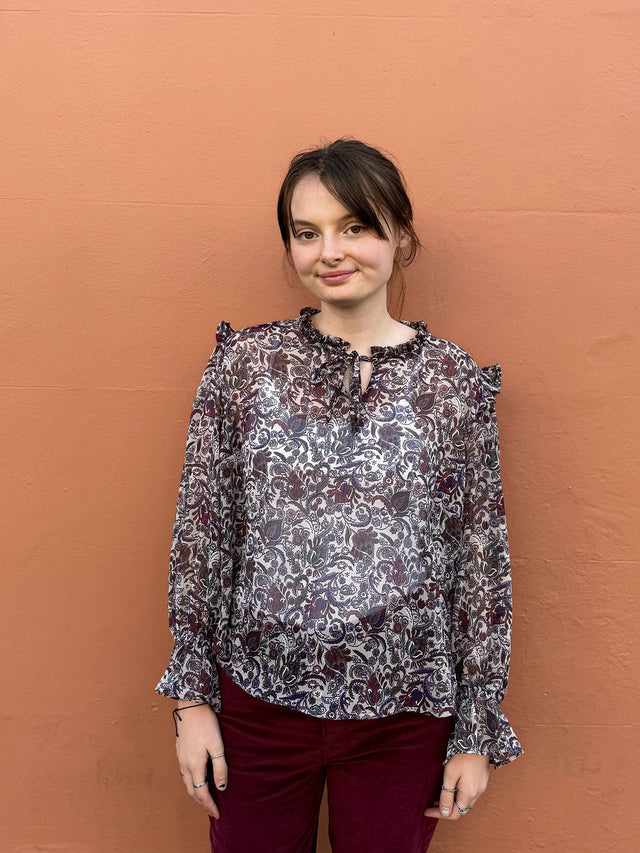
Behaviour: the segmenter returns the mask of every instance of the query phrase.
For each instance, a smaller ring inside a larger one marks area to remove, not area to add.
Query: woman
[[[179,765],[187,790],[209,813],[213,853],[303,853],[314,850],[320,801],[326,781],[333,853],[421,853],[428,848],[438,818],[455,821],[470,810],[487,785],[489,763],[499,766],[518,756],[522,749],[499,708],[507,683],[511,613],[509,561],[499,468],[495,397],[500,385],[500,366],[480,369],[457,345],[432,337],[423,322],[398,322],[388,313],[388,290],[419,247],[403,178],[386,156],[356,140],[340,140],[294,158],[280,190],[277,215],[288,260],[321,309],[303,308],[299,318],[234,331],[224,322],[195,399],[179,496],[170,568],[170,622],[175,642],[171,663],[156,690],[179,701],[175,714]]]

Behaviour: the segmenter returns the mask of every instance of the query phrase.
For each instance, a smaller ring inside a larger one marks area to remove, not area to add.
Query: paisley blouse
[[[345,340],[319,332],[310,321],[316,309],[304,308],[296,319],[273,322],[235,331],[225,321],[218,326],[216,347],[206,367],[192,410],[174,528],[169,580],[169,617],[175,644],[169,666],[155,690],[173,698],[208,702],[216,712],[221,709],[217,664],[252,696],[315,716],[333,719],[368,719],[409,711],[456,718],[446,758],[457,752],[487,754],[496,767],[517,757],[523,750],[499,707],[506,690],[510,651],[511,607],[510,567],[500,473],[495,397],[500,387],[500,365],[480,369],[466,352],[450,342],[431,336],[423,322],[408,322],[416,336],[400,345],[371,348],[372,375],[364,392],[359,381],[361,357]]]

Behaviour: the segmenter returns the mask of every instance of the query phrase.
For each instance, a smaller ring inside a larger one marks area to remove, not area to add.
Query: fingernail
[[[219,782],[218,785],[218,789],[222,790],[223,789],[226,787],[226,782]]]
[[[447,815],[449,814],[449,809],[445,809],[447,808],[443,809],[442,810],[442,814],[446,816]]]

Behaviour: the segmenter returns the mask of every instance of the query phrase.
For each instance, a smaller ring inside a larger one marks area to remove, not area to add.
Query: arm
[[[220,418],[223,395],[224,328],[221,323],[218,333],[218,343],[206,367],[196,395],[189,425],[184,464],[180,483],[170,557],[169,578],[169,622],[174,641],[174,646],[169,665],[156,688],[157,692],[175,699],[209,703],[214,710],[220,710],[219,689],[212,642],[218,604],[217,586],[219,582],[220,538],[219,517],[218,472],[220,437]]]
[[[169,665],[156,689],[159,693],[177,699],[176,750],[182,778],[188,793],[213,817],[219,818],[219,811],[207,785],[200,784],[207,778],[207,760],[212,757],[213,782],[220,791],[226,787],[228,773],[216,711],[220,709],[219,687],[212,640],[217,608],[218,559],[220,554],[219,501],[217,489],[223,378],[224,336],[231,328],[222,323],[218,330],[217,345],[208,363],[198,389],[190,419],[185,457],[180,484],[170,558],[169,585],[169,621],[175,644]]]
[[[501,376],[499,365],[479,370],[475,397],[465,429],[466,460],[462,539],[459,551],[452,611],[452,645],[457,677],[457,717],[455,730],[448,747],[447,759],[462,752],[488,756],[491,763],[500,766],[518,757],[522,750],[499,706],[505,695],[509,670],[512,605],[509,551],[499,461],[498,427],[495,412],[495,395],[499,392]]]
[[[465,427],[465,460],[462,530],[452,603],[452,650],[456,667],[457,693],[455,728],[448,746],[443,785],[448,789],[458,788],[455,801],[463,807],[473,804],[487,787],[489,763],[497,767],[509,762],[523,753],[520,744],[499,707],[505,694],[509,668],[512,604],[509,554],[499,462],[498,428],[495,412],[495,396],[500,388],[500,367],[496,366],[479,370],[472,386],[475,390]],[[456,819],[461,815],[454,805],[454,794],[443,792],[438,808],[426,811],[429,816]]]

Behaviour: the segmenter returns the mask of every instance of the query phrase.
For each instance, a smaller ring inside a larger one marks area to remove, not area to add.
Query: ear
[[[406,231],[405,232],[402,228],[399,233],[398,242],[398,248],[404,249],[410,245],[410,238]]]

